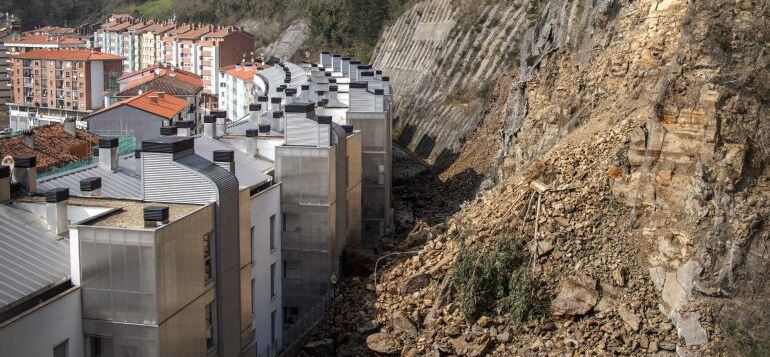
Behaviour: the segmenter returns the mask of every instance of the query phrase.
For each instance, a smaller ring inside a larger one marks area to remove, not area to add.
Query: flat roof
[[[190,204],[176,204],[151,202],[106,198],[70,198],[69,203],[71,205],[94,207],[118,208],[120,210],[106,214],[96,219],[87,222],[85,225],[99,227],[121,228],[130,229],[144,229],[144,208],[150,206],[165,206],[169,207],[169,222],[173,222],[205,206],[204,205]]]

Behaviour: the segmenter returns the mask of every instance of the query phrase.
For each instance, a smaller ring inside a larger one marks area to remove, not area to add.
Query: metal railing
[[[326,308],[333,298],[333,293],[330,288],[320,299],[309,311],[298,318],[296,322],[284,330],[283,337],[284,346],[291,348],[294,343],[301,342],[303,337],[316,327],[318,323],[324,319]]]
[[[43,171],[38,172],[37,177],[38,179],[47,177],[91,165],[98,161],[98,159],[92,156],[91,158],[72,162],[66,165],[58,167],[49,168]],[[119,141],[118,152],[118,156],[126,155],[134,152],[136,145],[136,138],[132,136],[133,137],[118,137]],[[93,150],[90,147],[89,150]]]

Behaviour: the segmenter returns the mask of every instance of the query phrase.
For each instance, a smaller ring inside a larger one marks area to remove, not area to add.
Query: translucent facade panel
[[[276,176],[282,183],[282,202],[287,203],[310,204],[328,204],[333,193],[330,189],[330,176],[329,169],[330,165],[329,154],[330,150],[326,149],[306,148],[280,147],[276,149]]]
[[[388,132],[389,128],[387,127],[388,123],[384,116],[380,119],[364,119],[358,118],[356,113],[348,113],[348,119],[353,125],[356,130],[361,130],[364,136],[362,142],[362,150],[365,152],[371,151],[380,152],[385,152],[390,144]]]
[[[362,205],[362,213],[365,220],[379,219],[384,220],[386,215],[387,203],[387,199],[388,195],[384,187],[365,186],[363,189],[363,193],[367,198]]]
[[[378,185],[385,185],[385,173],[387,168],[386,163],[386,158],[384,154],[376,153],[364,153],[362,157],[363,162],[365,163],[362,168],[362,183],[367,186]]]
[[[80,241],[82,278],[83,310],[84,317],[131,323],[157,323],[157,312],[154,300],[156,295],[155,280],[154,232],[150,232],[90,227],[81,227],[79,235]]]

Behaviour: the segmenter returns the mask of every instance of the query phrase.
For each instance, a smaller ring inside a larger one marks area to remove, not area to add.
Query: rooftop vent
[[[210,138],[214,138],[218,137],[217,133],[216,122],[216,117],[213,115],[204,115],[203,122],[204,120],[204,134],[205,136]]]
[[[61,234],[67,231],[68,227],[67,210],[67,202],[70,196],[68,188],[56,188],[45,193],[46,211],[46,221],[48,228],[56,234]]]
[[[172,136],[177,135],[178,130],[176,126],[164,126],[160,128],[160,135],[165,136]]]
[[[330,116],[317,116],[317,120],[318,124],[331,124],[332,120],[332,117]]]
[[[101,177],[91,177],[80,180],[79,185],[81,193],[85,196],[90,197],[97,197],[101,195],[102,180]]]
[[[234,151],[230,150],[214,150],[213,153],[213,162],[217,165],[227,170],[232,173],[235,173],[235,166]]]
[[[10,168],[7,166],[0,166],[0,203],[10,200]]]
[[[119,139],[115,137],[116,138],[103,138],[99,140],[99,153],[98,166],[106,170],[113,171],[117,170],[118,166],[118,153]]]
[[[169,207],[165,206],[148,206],[144,208],[143,213],[145,225],[146,228],[151,228],[158,227],[169,222]]]
[[[351,125],[341,125],[341,126],[347,134],[348,133],[352,133],[354,129],[355,128]]]
[[[310,113],[314,112],[315,106],[311,103],[293,103],[288,105],[284,108],[287,113]]]
[[[259,133],[266,134],[270,133],[271,128],[270,124],[259,124]]]
[[[277,112],[273,112],[273,118],[279,118],[283,117],[283,112],[281,111],[275,111]]]
[[[253,138],[258,136],[259,129],[247,129],[245,133],[246,137]]]
[[[258,102],[266,102],[268,101],[268,97],[266,96],[259,96],[257,99]]]

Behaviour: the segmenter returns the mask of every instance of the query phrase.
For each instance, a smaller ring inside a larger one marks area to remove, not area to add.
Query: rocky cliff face
[[[498,1],[480,3],[462,0],[428,0],[415,3],[393,24],[385,30],[375,50],[373,64],[390,76],[396,92],[394,104],[395,120],[394,136],[400,144],[433,162],[449,163],[453,160],[464,141],[473,139],[467,137],[478,125],[481,115],[481,103],[487,100],[487,96],[496,79],[517,60],[518,41],[528,27],[527,6],[523,2],[513,7]]]
[[[516,64],[502,74],[488,101],[478,103],[472,125],[437,115],[446,101],[435,89],[451,76],[404,65],[390,67],[399,87],[407,94],[398,106],[400,129],[416,127],[409,147],[417,149],[422,134],[452,150],[455,160],[439,177],[446,183],[470,171],[496,179],[494,185],[486,182],[475,196],[442,223],[417,222],[407,238],[393,249],[402,252],[381,261],[376,277],[345,280],[340,317],[351,336],[347,351],[439,355],[602,354],[759,355],[768,354],[768,248],[770,204],[768,84],[770,5],[763,1],[609,0],[605,1],[550,1],[529,12],[532,22],[518,30],[507,48],[517,48]],[[439,43],[425,49],[406,40],[422,41],[413,33],[402,36],[409,59],[444,50]],[[525,254],[512,262],[498,254],[512,241]],[[490,293],[498,298],[468,314],[469,300],[476,309]],[[497,14],[523,7],[497,4]],[[408,112],[404,103],[428,103]],[[489,277],[505,271],[503,282]],[[512,279],[523,271],[532,279]],[[421,9],[426,15],[443,7]],[[480,275],[483,285],[469,284]],[[422,107],[433,115],[418,116]],[[465,129],[467,140],[456,140]],[[425,1],[416,5],[449,3]]]

